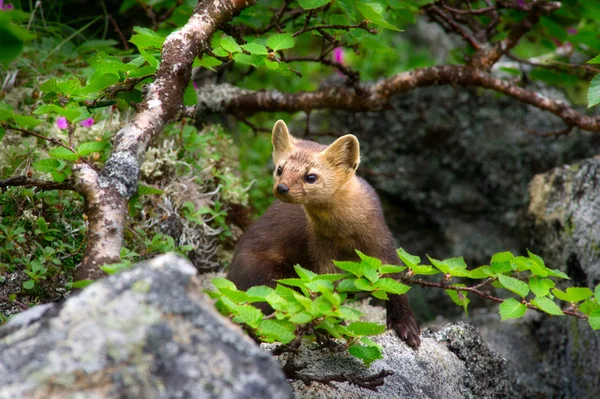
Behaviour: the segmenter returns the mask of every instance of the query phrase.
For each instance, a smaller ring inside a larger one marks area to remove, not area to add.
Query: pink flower
[[[86,127],[90,127],[94,124],[94,120],[91,116],[90,118],[84,120],[78,123],[82,126]]]
[[[14,7],[12,4],[4,4],[4,0],[0,0],[0,10],[7,11],[9,11],[15,8]]]
[[[68,124],[67,120],[64,116],[60,116],[56,121],[57,126],[61,129],[63,129],[63,130],[68,128]]]
[[[198,90],[198,85],[194,80],[193,85],[194,89],[197,90]]]
[[[567,31],[569,34],[576,34],[578,33],[577,29],[573,28],[568,28]]]
[[[336,47],[333,51],[335,61],[340,64],[343,64],[343,59],[344,51],[342,47]]]

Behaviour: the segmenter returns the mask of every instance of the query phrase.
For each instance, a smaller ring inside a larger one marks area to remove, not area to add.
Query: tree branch
[[[600,132],[600,117],[587,116],[576,111],[563,101],[551,99],[540,94],[520,87],[511,82],[494,77],[491,73],[468,66],[447,65],[417,69],[399,74],[376,83],[350,88],[342,86],[328,86],[313,92],[285,93],[274,91],[253,91],[238,88],[229,84],[208,86],[204,87],[202,101],[198,102],[199,110],[208,114],[215,113],[243,114],[250,115],[259,112],[306,112],[317,109],[334,109],[358,112],[363,111],[379,111],[389,108],[389,99],[394,95],[405,93],[419,87],[447,85],[471,87],[481,87],[499,92],[558,116],[568,125],[572,125],[588,131]],[[214,102],[213,98],[219,98],[218,104]]]
[[[83,261],[74,274],[74,280],[83,279],[94,279],[105,275],[97,266],[118,261],[122,244],[124,226],[128,199],[136,193],[141,164],[150,141],[163,130],[167,123],[187,113],[188,109],[183,106],[183,94],[191,76],[193,59],[210,47],[210,39],[216,30],[240,11],[253,4],[255,0],[200,0],[187,23],[180,29],[170,34],[163,44],[161,62],[153,82],[146,87],[144,99],[132,121],[121,129],[113,139],[113,150],[103,170],[99,173],[86,165],[77,164],[73,169],[76,188],[85,197],[88,220],[88,243]]]

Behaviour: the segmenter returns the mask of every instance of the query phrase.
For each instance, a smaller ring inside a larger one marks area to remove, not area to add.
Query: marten
[[[284,121],[278,120],[272,129],[273,160],[275,165],[273,193],[277,199],[260,219],[250,226],[238,242],[227,277],[240,289],[245,290],[253,286],[264,285],[274,287],[277,279],[297,277],[293,267],[297,264],[316,273],[339,273],[332,261],[359,261],[355,249],[382,260],[384,264],[399,264],[392,235],[385,221],[379,199],[374,189],[356,173],[360,160],[359,142],[353,134],[344,135],[328,146],[311,141],[298,139],[290,134]],[[387,326],[411,347],[415,348],[420,345],[420,329],[405,295],[390,295],[387,304]],[[260,309],[272,311],[266,303],[261,303]]]

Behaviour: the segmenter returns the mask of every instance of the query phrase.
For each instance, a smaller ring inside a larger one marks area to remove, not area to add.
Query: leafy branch
[[[251,335],[264,342],[281,342],[280,346],[273,350],[274,355],[288,354],[285,370],[288,376],[302,380],[311,378],[297,373],[299,369],[294,363],[295,356],[303,341],[312,341],[322,348],[340,347],[361,360],[368,366],[377,359],[382,358],[381,347],[368,337],[384,332],[385,325],[359,321],[364,314],[346,305],[355,293],[368,293],[376,298],[387,300],[389,294],[403,295],[414,285],[443,289],[453,301],[467,312],[471,293],[499,304],[499,312],[502,320],[524,317],[527,308],[553,316],[567,315],[588,321],[593,330],[600,330],[600,283],[594,291],[586,287],[568,287],[563,291],[557,287],[556,279],[570,279],[564,272],[548,268],[540,257],[528,251],[528,257],[514,255],[509,252],[496,253],[488,264],[469,270],[462,257],[439,260],[429,257],[430,265],[421,264],[421,259],[399,248],[397,253],[404,266],[383,264],[380,260],[356,251],[359,261],[333,261],[341,273],[317,274],[296,264],[295,269],[298,278],[277,279],[275,288],[263,286],[252,287],[246,291],[239,291],[231,281],[221,278],[211,280],[218,291],[208,291],[220,312],[231,317],[233,321],[244,325]],[[502,299],[490,293],[487,286],[502,290],[510,296]],[[451,283],[456,278],[480,281],[470,286],[461,283]],[[441,275],[441,281],[428,281],[415,276]],[[266,302],[275,312],[268,316],[255,305],[263,309]],[[555,302],[556,298],[569,304],[563,309]],[[329,375],[324,381],[338,381]]]

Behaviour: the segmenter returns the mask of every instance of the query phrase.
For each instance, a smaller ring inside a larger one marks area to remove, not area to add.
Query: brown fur
[[[385,222],[378,197],[373,188],[363,179],[354,175],[359,163],[359,143],[355,136],[348,135],[341,137],[328,147],[313,142],[296,139],[290,135],[284,122],[279,120],[274,126],[272,139],[275,167],[273,192],[278,199],[257,222],[251,226],[238,243],[228,277],[241,290],[257,285],[275,286],[275,279],[296,277],[293,267],[296,263],[317,273],[331,273],[337,271],[331,260],[358,260],[355,248],[370,256],[376,257],[388,264],[398,264],[393,237]],[[420,330],[405,296],[391,295],[387,305],[388,327],[393,328],[399,336],[412,347],[418,347],[420,343]],[[313,183],[305,182],[306,174],[317,174],[317,181]],[[280,195],[277,188],[280,183],[289,187],[289,192]],[[283,170],[280,176],[277,171],[280,166]]]

